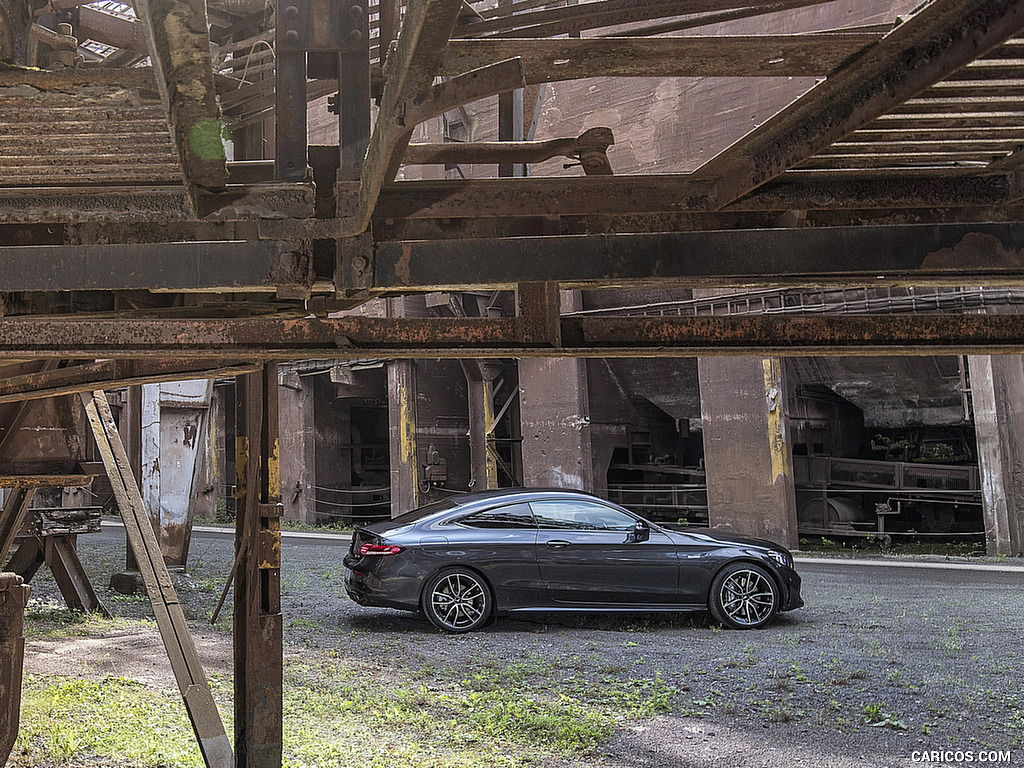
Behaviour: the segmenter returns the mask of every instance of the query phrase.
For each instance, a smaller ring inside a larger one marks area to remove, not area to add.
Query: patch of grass
[[[151,621],[116,617],[106,618],[100,614],[77,611],[30,601],[25,613],[24,637],[35,640],[55,640],[81,637],[144,626],[153,625]]]
[[[24,682],[19,738],[11,758],[11,766],[35,766],[45,764],[80,765],[89,760],[115,760],[120,764],[174,768],[202,767],[202,759],[180,699],[176,694],[161,692],[125,678],[109,677],[99,681],[76,680],[29,675]]]

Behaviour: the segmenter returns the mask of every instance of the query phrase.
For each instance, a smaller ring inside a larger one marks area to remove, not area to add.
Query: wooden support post
[[[110,617],[110,613],[99,600],[77,554],[75,536],[46,536],[44,540],[44,562],[51,571],[61,593],[69,609],[82,612],[98,612],[105,617]]]
[[[283,629],[280,601],[280,487],[278,443],[277,365],[268,363],[262,371],[236,379],[236,466],[237,470],[236,563],[234,614],[235,692],[235,743],[237,768],[277,768],[282,761],[283,703]]]
[[[194,211],[199,213],[200,189],[219,190],[227,183],[226,159],[222,139],[223,130],[213,77],[209,31],[205,0],[135,0],[135,8],[145,27],[150,56],[167,113],[171,133],[182,168],[187,195]]]
[[[0,513],[0,565],[2,565],[14,542],[15,538],[21,530],[31,500],[34,493],[35,488],[14,488]]]
[[[178,598],[163,558],[137,483],[132,473],[128,457],[115,424],[104,392],[100,390],[81,397],[120,511],[129,543],[135,555],[174,674],[203,756],[208,768],[231,768],[233,759],[231,747],[199,659]]]

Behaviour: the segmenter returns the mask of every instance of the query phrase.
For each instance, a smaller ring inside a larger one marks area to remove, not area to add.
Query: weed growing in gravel
[[[869,703],[863,707],[864,722],[873,727],[886,727],[906,731],[908,727],[905,722],[896,718],[892,715],[885,712],[885,705],[881,703]]]

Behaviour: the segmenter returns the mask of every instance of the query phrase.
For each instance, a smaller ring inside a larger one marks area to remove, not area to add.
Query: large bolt
[[[291,5],[285,8],[284,14],[287,19],[293,20],[297,18],[299,14],[299,10],[297,6]]]
[[[352,5],[349,9],[349,13],[353,19],[357,19],[361,18],[364,14],[364,8],[358,5]]]
[[[350,41],[355,43],[360,42],[363,38],[363,33],[357,29],[352,29],[349,34]]]
[[[299,32],[293,29],[285,31],[284,38],[285,42],[291,44],[296,44],[299,40]]]
[[[358,255],[353,257],[352,262],[353,269],[357,272],[363,272],[368,265],[368,260],[363,256]]]

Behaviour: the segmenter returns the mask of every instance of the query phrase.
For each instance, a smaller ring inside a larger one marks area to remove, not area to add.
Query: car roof
[[[555,497],[579,497],[599,501],[604,501],[599,497],[577,489],[565,488],[537,487],[511,487],[461,494],[449,500],[461,507],[483,503],[503,500],[514,501],[527,501]]]

